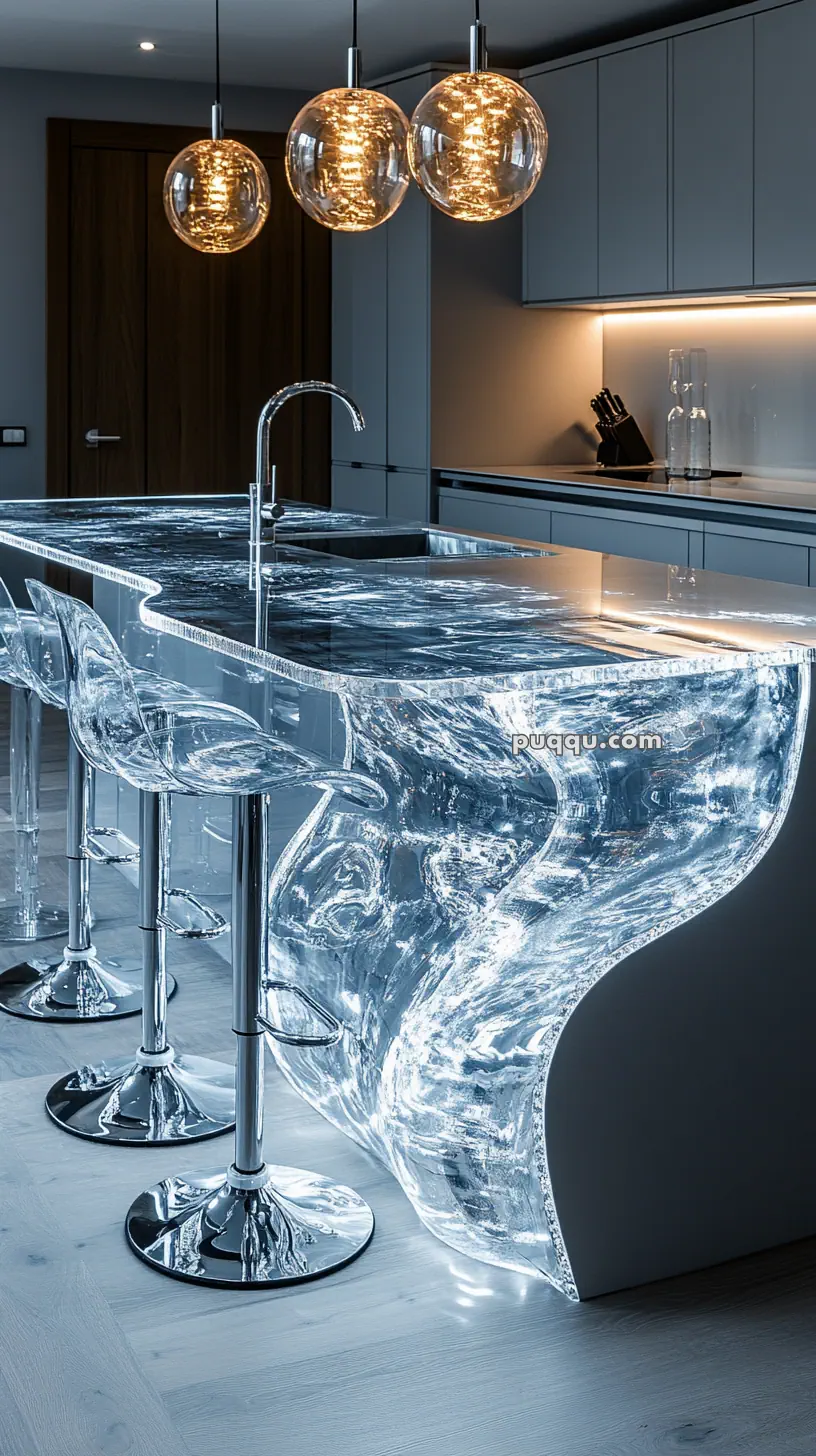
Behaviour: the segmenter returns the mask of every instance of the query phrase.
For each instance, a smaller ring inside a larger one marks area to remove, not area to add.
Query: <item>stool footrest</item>
[[[276,1040],[282,1044],[300,1047],[327,1047],[337,1044],[342,1038],[343,1028],[338,1019],[316,1001],[302,988],[293,983],[285,981],[265,981],[263,987],[264,992],[285,991],[291,994],[311,1011],[327,1028],[325,1033],[313,1035],[302,1033],[289,1032],[277,1026],[261,1013],[256,1018],[260,1026]]]
[[[87,829],[81,851],[81,857],[97,864],[109,865],[116,864],[135,864],[139,862],[140,856],[139,846],[118,828],[99,826],[94,826]],[[112,840],[120,847],[119,851],[106,849],[103,842],[107,840]]]
[[[230,927],[226,919],[212,907],[206,904],[191,892],[182,888],[171,888],[165,894],[165,905],[172,901],[181,901],[184,906],[192,908],[201,917],[203,925],[185,925],[168,914],[166,908],[158,913],[157,922],[161,927],[179,938],[198,939],[213,939],[227,932]]]

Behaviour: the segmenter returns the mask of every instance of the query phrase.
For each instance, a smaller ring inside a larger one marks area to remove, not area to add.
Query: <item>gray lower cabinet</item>
[[[755,15],[755,258],[754,282],[759,286],[813,282],[816,277],[816,193],[811,179],[816,175],[816,128],[814,124],[814,56],[816,52],[816,9],[810,0]]]
[[[464,492],[454,489],[443,489],[439,493],[439,525],[462,531],[477,531],[511,537],[523,540],[546,542],[550,541],[551,513],[546,506],[535,503],[521,505],[500,496]]]
[[[711,26],[676,37],[672,43],[673,112],[673,288],[679,291],[748,287],[753,283],[753,118],[754,46],[753,19],[749,17]]]
[[[387,475],[387,514],[389,518],[426,522],[429,518],[429,482],[427,472],[391,471]]]
[[[708,527],[705,532],[704,551],[704,567],[709,570],[799,585],[809,585],[809,558],[811,553],[806,543],[800,544],[771,539],[760,531],[753,532],[746,528],[738,534],[731,534]]]
[[[439,490],[439,524],[453,529],[483,532],[680,566],[700,567],[723,573],[798,585],[816,585],[816,521],[811,532],[803,521],[801,531],[775,529],[773,524],[755,526],[693,517],[686,524],[641,511],[587,506],[547,499],[526,499],[491,491],[478,492],[442,484]]]
[[[544,112],[550,136],[550,147],[546,165],[538,186],[523,210],[524,242],[524,301],[529,302],[596,297],[598,290],[598,62],[593,60],[542,74],[529,80],[529,90]]]
[[[580,511],[564,512],[552,510],[552,542],[557,544],[670,564],[689,565],[689,531],[681,527],[649,523],[626,516],[621,513]]]
[[[385,469],[361,468],[335,463],[332,469],[332,508],[336,510],[357,511],[382,517],[387,514],[387,474]]]
[[[663,294],[668,288],[668,41],[640,45],[600,59],[598,66],[598,192],[599,294],[603,296]]]

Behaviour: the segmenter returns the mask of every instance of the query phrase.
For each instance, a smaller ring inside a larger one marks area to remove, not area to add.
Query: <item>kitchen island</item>
[[[427,1227],[462,1253],[543,1276],[575,1298],[716,1261],[816,1230],[816,1184],[807,1151],[816,1102],[810,1032],[816,1012],[801,906],[807,902],[807,864],[801,853],[816,790],[809,704],[816,617],[807,591],[552,548],[291,508],[265,548],[258,592],[248,570],[246,497],[5,503],[0,543],[114,584],[119,602],[115,629],[129,655],[250,710],[270,731],[323,746],[336,760],[374,775],[389,795],[385,814],[366,818],[303,790],[298,821],[270,874],[271,960],[342,1021],[343,1040],[321,1051],[275,1047],[275,1056],[300,1093],[391,1168]]]

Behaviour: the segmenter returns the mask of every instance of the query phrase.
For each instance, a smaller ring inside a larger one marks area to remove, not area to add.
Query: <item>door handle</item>
[[[84,438],[87,448],[97,449],[100,443],[110,443],[119,442],[122,438],[118,435],[100,435],[99,430],[94,428],[87,431]]]

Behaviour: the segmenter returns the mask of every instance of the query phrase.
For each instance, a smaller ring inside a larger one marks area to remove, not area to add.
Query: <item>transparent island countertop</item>
[[[758,652],[790,642],[816,643],[816,606],[808,590],[602,556],[598,553],[484,538],[292,504],[264,550],[260,603],[248,579],[248,502],[246,496],[5,502],[0,523],[0,542],[143,591],[145,623],[308,684],[362,696],[440,696],[558,678],[564,682],[618,675],[650,677],[659,661],[665,671],[712,671],[716,657],[725,662],[733,650]],[[426,549],[419,554],[405,554],[401,543],[425,531]],[[328,536],[349,540],[349,555],[325,550]],[[365,536],[375,543],[361,560],[353,544]]]

